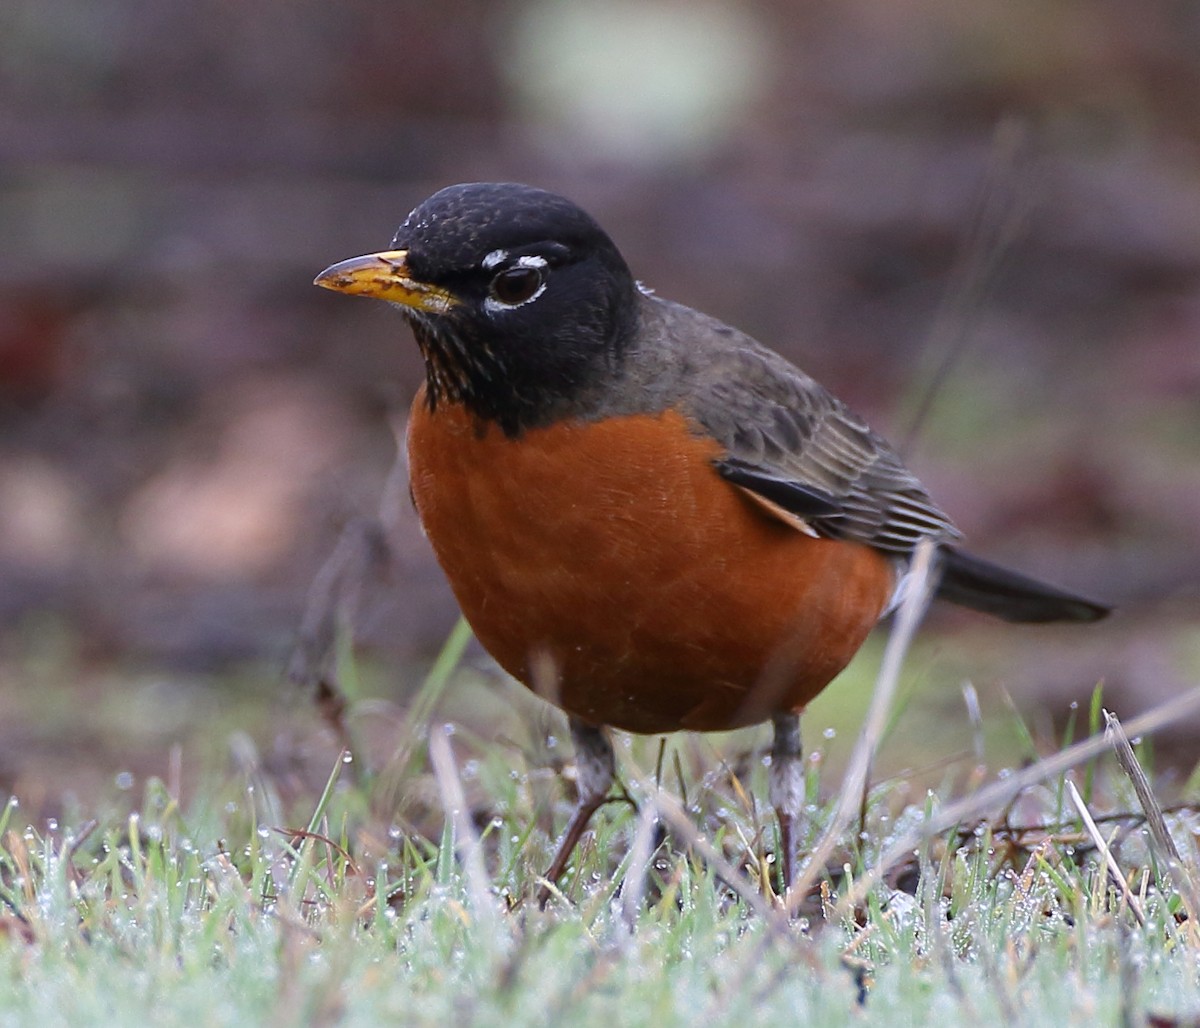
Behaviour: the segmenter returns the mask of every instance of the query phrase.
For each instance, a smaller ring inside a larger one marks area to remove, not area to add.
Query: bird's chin
[[[406,312],[425,365],[427,397],[432,407],[442,403],[463,404],[484,418],[493,416],[491,408],[503,379],[486,361],[486,353],[479,353],[456,333],[449,331],[444,319],[425,317]]]

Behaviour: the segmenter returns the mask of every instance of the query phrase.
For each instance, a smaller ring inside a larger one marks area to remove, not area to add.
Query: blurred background
[[[480,178],[525,181],[572,196],[610,231],[639,277],[662,294],[719,315],[789,355],[893,438],[978,552],[1120,605],[1113,620],[1089,629],[1013,629],[952,612],[933,615],[909,671],[927,712],[950,732],[968,731],[959,685],[970,678],[991,708],[1011,695],[1033,725],[1055,725],[1103,679],[1106,702],[1125,716],[1197,682],[1200,657],[1200,6],[1185,0],[823,0],[442,0],[438,3],[362,0],[7,0],[0,15],[0,787],[34,809],[166,773],[232,731],[278,761],[303,763],[304,740],[325,738],[308,696],[285,675],[312,581],[347,526],[369,525],[383,501],[393,556],[361,572],[355,616],[357,688],[400,710],[455,622],[455,608],[411,513],[387,488],[398,429],[421,374],[414,345],[392,311],[311,288],[312,276],[334,260],[384,247],[409,209],[441,185]],[[1161,752],[1191,767],[1190,728],[1165,738]],[[512,698],[475,650],[468,660],[491,694]],[[837,689],[821,719],[855,723]]]

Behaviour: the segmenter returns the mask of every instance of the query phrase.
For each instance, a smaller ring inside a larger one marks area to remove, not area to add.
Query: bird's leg
[[[804,783],[799,714],[786,713],[773,716],[774,735],[769,773],[769,799],[777,815],[780,833],[780,867],[782,883],[785,890],[790,887],[795,877],[795,844],[794,831],[802,810],[804,795]]]
[[[569,726],[576,757],[577,773],[578,802],[567,827],[560,841],[554,858],[544,877],[550,883],[556,883],[565,870],[567,863],[594,813],[606,800],[615,775],[613,749],[606,730],[569,717]],[[549,890],[544,886],[539,895],[539,902],[544,904],[549,897]]]

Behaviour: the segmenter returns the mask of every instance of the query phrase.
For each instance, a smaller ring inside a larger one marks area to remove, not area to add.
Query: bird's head
[[[636,285],[623,258],[605,232],[578,206],[555,194],[518,184],[475,183],[445,187],[414,209],[397,231],[389,250],[343,261],[321,272],[315,284],[337,291],[380,298],[397,305],[410,323],[426,364],[428,403],[463,403],[476,415],[498,423],[510,435],[540,423],[593,384],[595,377],[618,366],[633,336],[637,318]]]

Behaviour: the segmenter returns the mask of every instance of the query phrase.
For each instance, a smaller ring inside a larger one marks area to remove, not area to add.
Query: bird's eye
[[[540,268],[528,267],[515,267],[498,273],[492,280],[490,287],[491,295],[500,302],[509,306],[515,306],[530,300],[543,285],[543,272]]]

